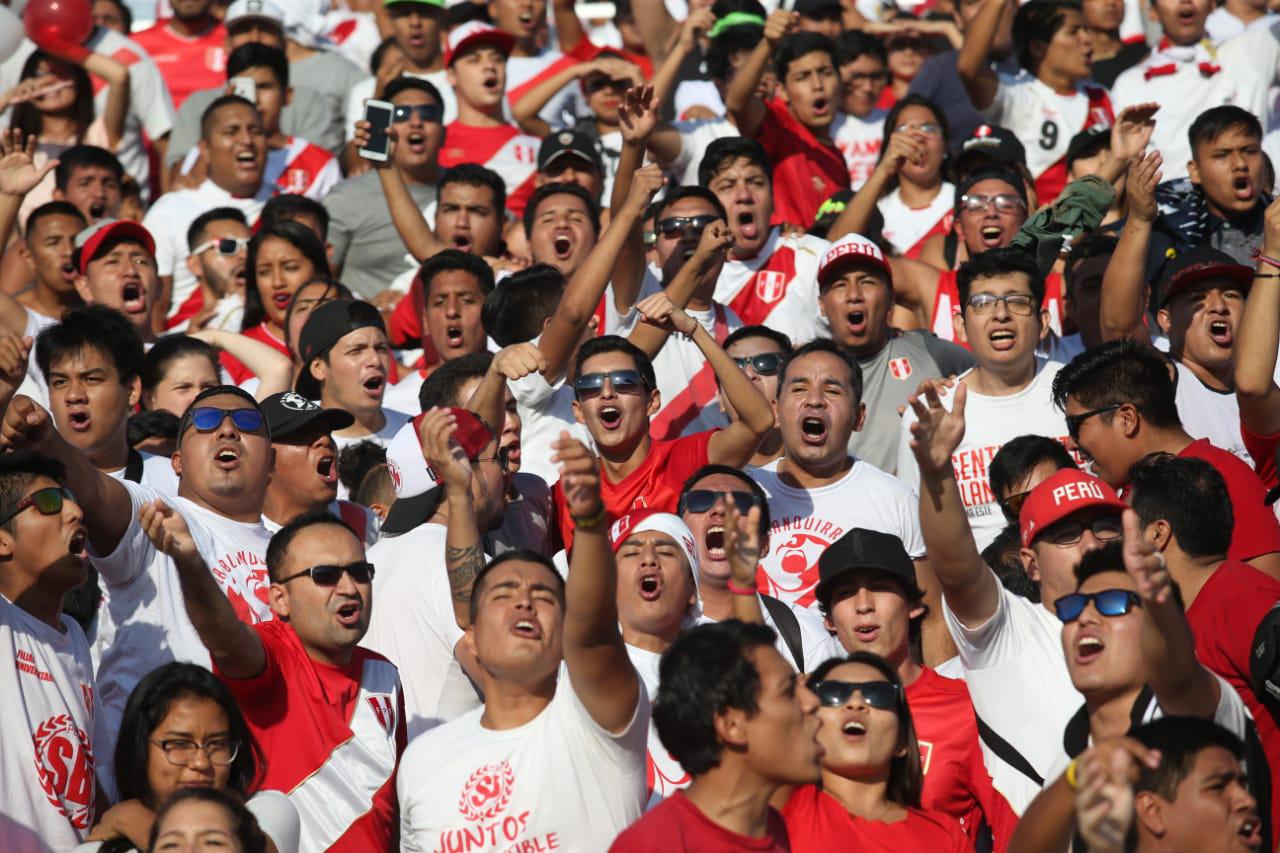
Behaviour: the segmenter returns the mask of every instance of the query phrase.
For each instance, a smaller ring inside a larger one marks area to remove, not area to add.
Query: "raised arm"
[[[776,10],[768,17],[764,29],[764,37],[755,47],[741,67],[734,73],[725,97],[725,105],[732,117],[740,135],[750,138],[755,137],[765,119],[766,105],[756,92],[765,71],[781,40],[794,29],[798,20],[798,14],[781,8]]]
[[[633,15],[647,54],[656,62],[661,61],[679,25],[668,11],[664,2],[642,2],[632,4]]]
[[[575,64],[547,78],[528,91],[512,105],[513,116],[521,129],[532,136],[544,137],[552,132],[552,127],[538,115],[559,91],[572,82],[598,72],[613,78],[631,80],[633,87],[643,84],[643,77],[637,65],[614,56],[603,56],[588,62]]]
[[[34,343],[32,338],[0,329],[0,413],[4,412],[17,390],[25,379],[29,362],[29,355]]]
[[[178,574],[187,615],[218,669],[232,679],[246,679],[256,677],[265,670],[266,660],[264,647],[256,631],[237,617],[230,602],[218,586],[197,548],[184,519],[163,501],[157,500],[140,507],[139,524],[156,548],[172,558]]]
[[[1161,106],[1155,102],[1147,102],[1127,107],[1120,112],[1113,127],[1108,155],[1097,174],[1109,184],[1114,184],[1128,169],[1133,160],[1142,155],[1150,141],[1156,123],[1154,116]]]
[[[411,255],[419,262],[448,247],[435,235],[409,191],[402,176],[393,163],[393,155],[397,132],[395,126],[387,129],[389,140],[387,161],[368,161],[361,158],[361,162],[369,163],[377,171],[394,227]],[[357,150],[368,144],[370,137],[370,123],[362,119],[356,122],[352,145]]]
[[[656,128],[659,103],[652,86],[633,87],[625,92],[619,110],[620,131],[623,141],[610,200],[611,216],[632,196],[633,182],[641,174],[647,146]],[[635,214],[635,219],[619,245],[614,258],[611,276],[614,306],[619,315],[625,315],[633,305],[642,287],[647,265],[640,223],[646,208],[642,208]],[[652,199],[657,189],[649,191],[655,177],[651,175],[640,187],[648,194],[644,196],[645,206]]]
[[[110,150],[114,151],[123,137],[125,121],[128,113],[130,96],[130,74],[127,66],[110,56],[93,51],[80,63],[89,72],[107,81],[107,98],[102,115]]]
[[[558,464],[567,507],[576,524],[565,593],[563,652],[573,690],[597,724],[611,733],[623,732],[635,715],[640,688],[638,676],[631,663],[619,629],[616,599],[617,574],[600,487],[599,462],[583,444],[570,438],[566,430],[553,445],[553,463]]]
[[[1277,351],[1280,346],[1280,270],[1259,259],[1253,284],[1249,292],[1238,331],[1234,375],[1236,393],[1242,425],[1257,435],[1270,435],[1280,432],[1280,389],[1274,381]],[[1272,259],[1280,259],[1280,201],[1274,201],[1267,209],[1265,215],[1265,235],[1262,254]]]
[[[718,276],[727,252],[733,245],[732,232],[722,220],[715,220],[704,229],[694,253],[683,265],[672,280],[666,284],[661,292],[646,298],[650,315],[666,317],[669,312],[665,305],[683,309],[700,283],[707,283]],[[673,330],[670,325],[659,323],[640,323],[631,333],[629,340],[652,359],[660,350]],[[654,297],[664,297],[664,301]]]
[[[14,129],[0,130],[0,255],[9,246],[9,242],[23,199],[33,189],[59,164],[54,158],[39,168],[33,166],[39,138],[34,134],[24,139],[22,131]],[[15,323],[17,332],[21,333],[25,328],[25,313],[11,298],[0,304],[0,322],[12,329]]]
[[[223,329],[201,329],[190,331],[189,335],[227,352],[243,364],[258,377],[259,381],[256,397],[260,401],[273,394],[288,390],[292,387],[293,366],[290,358],[266,343]]]
[[[829,229],[826,239],[832,242],[849,233],[865,234],[877,206],[879,198],[884,194],[890,182],[907,162],[922,163],[926,157],[925,138],[919,130],[904,130],[893,132],[886,148],[871,175],[846,206]]]
[[[1005,8],[1011,0],[984,0],[976,17],[968,26],[957,59],[957,71],[974,107],[979,110],[987,108],[994,102],[999,86],[999,76],[990,68],[990,55]]]
[[[1151,152],[1132,161],[1128,168],[1126,190],[1129,214],[1103,277],[1099,314],[1101,334],[1104,340],[1131,338],[1142,341],[1150,340],[1144,321],[1145,309],[1143,295],[1148,246],[1157,212],[1154,191],[1161,178],[1160,166],[1163,160],[1158,152]]]
[[[487,424],[495,435],[501,435],[506,414],[506,394],[507,382],[517,380],[536,372],[543,372],[546,368],[546,359],[538,347],[528,341],[505,347],[494,356],[486,373],[463,408],[475,413]]]
[[[951,412],[942,406],[937,385],[927,379],[907,401],[918,419],[911,427],[911,448],[920,470],[920,509],[921,529],[932,573],[937,579],[947,605],[964,626],[975,628],[986,622],[995,612],[998,604],[999,582],[983,561],[972,534],[952,466],[952,455],[964,437],[967,387],[957,383]]]
[[[554,23],[560,51],[566,54],[571,54],[586,38],[586,33],[581,20],[575,11],[576,0],[553,0],[552,6]]]
[[[761,508],[754,505],[745,516],[738,512],[735,504],[730,500],[725,507],[724,546],[730,560],[733,601],[733,617],[742,621],[763,624],[765,620],[760,599],[756,591],[757,576],[763,544],[760,529]],[[723,501],[725,496],[721,496],[716,500]]]

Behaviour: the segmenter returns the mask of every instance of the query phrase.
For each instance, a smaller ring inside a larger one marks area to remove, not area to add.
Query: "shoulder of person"
[[[976,363],[972,353],[959,344],[941,339],[929,330],[916,329],[903,332],[902,337],[911,336],[919,340],[944,376],[962,373],[974,367]]]

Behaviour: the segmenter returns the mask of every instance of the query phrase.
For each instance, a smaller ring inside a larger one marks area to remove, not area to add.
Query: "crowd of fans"
[[[83,44],[41,31],[0,62],[0,851],[501,852],[837,851],[1202,853],[1277,850],[1280,785],[1280,219],[1272,157],[1280,156],[1280,18],[1264,0],[661,0],[157,0],[92,0],[93,27]],[[0,0],[0,25],[18,21],[22,0]]]

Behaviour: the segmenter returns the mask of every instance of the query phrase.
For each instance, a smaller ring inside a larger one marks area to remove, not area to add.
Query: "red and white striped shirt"
[[[268,149],[263,181],[264,185],[273,187],[276,194],[298,194],[319,201],[343,178],[337,158],[327,150],[297,136],[289,136],[285,147]]]
[[[438,156],[438,164],[445,169],[464,163],[477,163],[495,172],[503,179],[507,189],[507,210],[517,217],[521,216],[534,189],[537,155],[541,140],[523,133],[516,127],[509,125],[481,127],[454,122],[446,126],[445,140]]]

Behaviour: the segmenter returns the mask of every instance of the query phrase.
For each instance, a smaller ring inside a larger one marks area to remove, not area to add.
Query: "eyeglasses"
[[[679,217],[672,217],[661,220],[656,224],[656,231],[662,236],[669,239],[688,236],[693,237],[699,236],[706,227],[720,218],[717,214],[704,214],[703,215]]]
[[[993,203],[998,213],[1012,213],[1025,208],[1025,204],[1020,196],[1010,193],[994,195],[976,194],[964,194],[961,198],[963,209],[969,212],[985,212]]]
[[[606,379],[617,394],[641,394],[646,385],[639,372],[634,370],[620,370],[616,371],[586,374],[578,377],[574,383],[575,394],[580,401],[592,399],[602,395]]]
[[[283,584],[301,577],[309,575],[314,583],[319,586],[335,586],[345,572],[357,583],[369,583],[374,575],[374,565],[366,561],[360,561],[344,565],[333,565],[327,564],[314,566],[290,576],[280,579],[278,583]]]
[[[939,123],[931,122],[925,122],[917,124],[902,124],[896,127],[894,132],[898,133],[911,132],[918,132],[928,136],[938,137],[942,135],[942,128]]]
[[[1127,614],[1135,607],[1140,605],[1140,599],[1135,592],[1121,589],[1108,589],[1093,593],[1074,593],[1058,598],[1054,603],[1056,615],[1064,623],[1071,623],[1078,619],[1091,600],[1099,614],[1108,617],[1115,617]]]
[[[233,740],[215,740],[200,744],[185,739],[170,739],[161,741],[155,740],[150,741],[164,752],[166,760],[175,766],[186,767],[193,761],[198,751],[203,751],[209,762],[217,766],[229,766],[238,755],[240,743]]]
[[[1012,494],[999,503],[1007,520],[1011,521],[1017,521],[1020,515],[1021,509],[1031,492],[1029,490],[1023,492]]]
[[[0,524],[6,523],[27,509],[33,506],[43,515],[56,515],[62,511],[65,499],[75,502],[74,494],[67,488],[53,486],[40,489],[27,496],[20,499],[13,509],[0,519]]]
[[[728,502],[732,501],[738,512],[745,515],[753,506],[758,505],[757,497],[749,491],[724,491],[699,489],[689,491],[684,498],[684,511],[699,514],[705,513],[711,510],[722,497]]]
[[[853,72],[848,75],[848,82],[854,84],[864,83],[877,84],[886,82],[888,78],[888,71],[879,71],[877,72]]]
[[[1120,539],[1122,535],[1121,519],[1117,516],[1103,516],[1095,519],[1087,524],[1076,522],[1068,522],[1051,525],[1039,538],[1061,548],[1070,547],[1080,542],[1086,530],[1090,531],[1099,542],[1108,542]]]
[[[413,105],[397,105],[393,111],[393,122],[398,123],[408,122],[416,114],[420,120],[426,123],[439,123],[442,119],[442,107],[437,104],[415,104]]]
[[[193,410],[191,414],[190,425],[194,426],[199,432],[210,432],[219,428],[227,417],[230,417],[235,428],[244,432],[257,432],[263,429],[264,423],[264,418],[261,412],[254,408],[226,409],[211,407],[201,407]]]
[[[192,250],[192,255],[199,255],[211,249],[216,249],[220,255],[228,257],[233,256],[245,250],[250,239],[246,237],[237,237],[235,238],[219,238],[206,241]]]
[[[1091,417],[1112,412],[1121,408],[1124,404],[1118,403],[1101,407],[1072,415],[1066,415],[1065,420],[1068,434],[1073,441],[1079,441],[1079,431],[1082,424]]]
[[[972,294],[968,301],[968,305],[976,315],[985,315],[993,313],[998,304],[1003,303],[1009,314],[1019,316],[1029,316],[1033,314],[1036,307],[1035,297],[1029,294],[1012,294],[998,295],[986,293]]]
[[[867,706],[881,710],[896,711],[899,704],[899,694],[897,686],[887,681],[851,682],[835,680],[823,680],[809,685],[811,690],[816,694],[821,704],[826,707],[840,707],[846,704],[855,692],[860,693]]]
[[[781,353],[765,353],[752,356],[736,357],[732,359],[738,367],[744,371],[749,364],[756,374],[762,376],[775,376],[779,371],[783,358]]]

